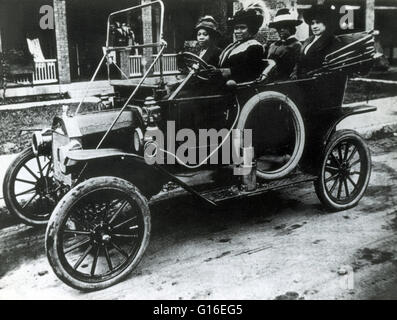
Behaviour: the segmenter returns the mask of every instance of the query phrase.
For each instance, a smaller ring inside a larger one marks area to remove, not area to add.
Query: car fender
[[[367,113],[373,112],[377,111],[377,107],[365,104],[363,105],[359,105],[347,107],[338,108],[338,112],[334,115],[334,118],[333,123],[327,131],[323,140],[323,146],[325,149],[325,147],[328,143],[333,133],[336,129],[337,125],[338,125],[345,119],[352,116]]]
[[[168,180],[161,171],[157,170],[156,166],[147,164],[143,156],[125,152],[119,149],[87,149],[85,150],[72,150],[66,152],[64,158],[65,174],[72,173],[75,179],[73,185],[80,182],[83,179],[100,176],[114,176],[122,178],[136,185],[144,195],[148,198],[160,191],[162,187]],[[148,181],[152,181],[149,185]]]
[[[134,160],[144,162],[144,157],[134,154],[125,152],[119,149],[109,148],[104,149],[95,149],[73,150],[67,151],[65,154],[65,167],[71,167],[79,163],[83,162],[87,163],[92,161],[109,159],[110,158],[115,158],[117,157],[123,160],[127,158],[130,160]]]

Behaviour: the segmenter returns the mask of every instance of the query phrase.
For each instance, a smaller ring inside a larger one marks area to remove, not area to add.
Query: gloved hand
[[[293,72],[290,76],[290,80],[298,80],[298,76],[296,72]]]
[[[215,80],[226,79],[230,77],[230,69],[220,69],[213,67],[212,68],[204,70],[198,72],[198,77],[205,79],[211,80]]]

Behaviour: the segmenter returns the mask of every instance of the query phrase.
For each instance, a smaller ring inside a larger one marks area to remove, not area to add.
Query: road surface
[[[373,172],[368,190],[365,197],[356,208],[341,213],[329,213],[324,210],[317,199],[311,184],[269,194],[265,196],[240,202],[231,202],[225,207],[214,212],[206,211],[198,204],[180,200],[176,203],[169,202],[153,208],[153,226],[151,243],[140,265],[124,282],[103,291],[91,293],[82,293],[68,287],[56,278],[47,261],[44,249],[44,229],[36,229],[20,225],[6,227],[0,231],[0,299],[335,299],[397,299],[397,161],[397,137],[370,142],[373,155]]]

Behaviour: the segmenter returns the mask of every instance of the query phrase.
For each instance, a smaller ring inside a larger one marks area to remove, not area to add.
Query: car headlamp
[[[144,138],[142,130],[140,128],[136,128],[134,132],[134,149],[137,153],[141,152],[143,145],[144,142]]]
[[[32,137],[32,148],[33,152],[36,156],[44,152],[44,151],[48,151],[48,153],[51,149],[52,135],[52,130],[50,129],[45,129],[39,132],[35,132]]]

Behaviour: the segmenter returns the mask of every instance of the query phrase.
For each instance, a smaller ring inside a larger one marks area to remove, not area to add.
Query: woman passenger
[[[236,41],[228,46],[222,53],[220,57],[219,67],[221,68],[223,77],[228,77],[239,83],[244,82],[253,81],[259,77],[263,70],[264,66],[263,60],[264,58],[264,53],[262,45],[256,40],[254,38],[263,23],[264,18],[257,10],[249,8],[240,10],[229,20],[231,25],[234,27],[234,34]]]
[[[303,43],[298,62],[291,77],[294,79],[299,78],[304,78],[308,72],[321,68],[325,58],[328,54],[336,50],[340,47],[340,43],[334,35],[333,33],[334,29],[333,24],[337,23],[334,10],[324,5],[313,5],[304,15],[305,22],[310,25],[310,28],[313,34]]]
[[[302,46],[299,40],[295,37],[296,27],[302,23],[302,21],[296,19],[286,7],[277,11],[276,15],[273,22],[269,23],[269,28],[275,28],[280,38],[280,39],[270,45],[267,51],[267,59],[273,59],[276,63],[276,67],[275,78],[279,80],[289,79],[290,76],[298,60]]]

